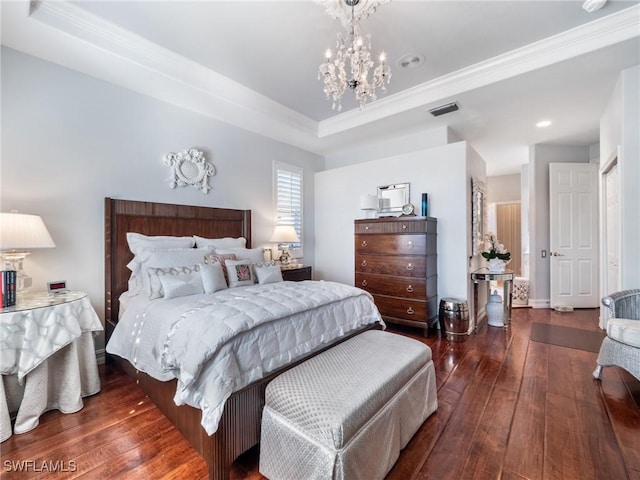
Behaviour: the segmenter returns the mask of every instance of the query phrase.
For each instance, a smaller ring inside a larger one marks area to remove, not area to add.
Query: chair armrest
[[[623,318],[640,320],[640,289],[631,289],[613,293],[607,296],[602,299],[602,304],[609,308],[612,318]]]

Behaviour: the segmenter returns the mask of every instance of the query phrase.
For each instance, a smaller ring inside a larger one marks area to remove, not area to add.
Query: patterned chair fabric
[[[367,331],[329,350],[280,375],[267,386],[261,438],[260,473],[272,480],[298,478],[349,479],[382,479],[392,467],[404,447],[427,417],[437,409],[435,372],[429,347],[418,341],[396,334],[379,331]]]
[[[617,366],[626,370],[640,380],[640,289],[632,289],[614,293],[602,299],[602,303],[610,309],[611,317],[607,324],[607,335],[603,340],[597,360],[597,366],[592,375],[597,379],[601,379],[603,366]]]

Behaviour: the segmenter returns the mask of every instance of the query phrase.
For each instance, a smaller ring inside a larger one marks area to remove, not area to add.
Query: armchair
[[[640,380],[640,289],[633,289],[613,293],[603,298],[601,303],[610,309],[611,315],[607,325],[607,335],[603,340],[597,360],[597,365],[593,373],[594,378],[601,379],[603,366],[618,366],[628,371],[635,377]]]

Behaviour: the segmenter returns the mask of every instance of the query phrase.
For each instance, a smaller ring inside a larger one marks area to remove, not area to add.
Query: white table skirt
[[[100,382],[94,345],[93,332],[86,332],[78,339],[55,353],[24,377],[23,386],[16,375],[3,375],[0,384],[0,443],[12,436],[11,417],[15,415],[15,423],[13,433],[25,433],[38,426],[40,415],[47,411],[56,409],[64,413],[74,413],[83,408],[82,398],[100,392]]]
[[[24,433],[38,426],[40,415],[48,410],[57,409],[64,413],[74,413],[83,407],[82,397],[95,394],[101,389],[94,344],[94,335],[103,328],[86,295],[81,293],[72,293],[65,299],[54,299],[50,305],[46,304],[47,298],[41,299],[34,295],[36,307],[8,311],[0,316],[0,345],[2,349],[0,357],[0,371],[2,378],[0,385],[0,443],[12,435],[11,418],[15,416],[14,433]]]

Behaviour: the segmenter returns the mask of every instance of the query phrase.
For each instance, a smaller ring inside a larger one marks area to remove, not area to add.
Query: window
[[[286,225],[290,225],[294,227],[300,239],[300,243],[292,244],[290,250],[292,257],[298,258],[303,256],[302,242],[303,236],[303,212],[302,208],[303,190],[303,170],[302,168],[278,162],[274,162],[273,170],[274,174],[274,201],[275,219],[274,226]]]

